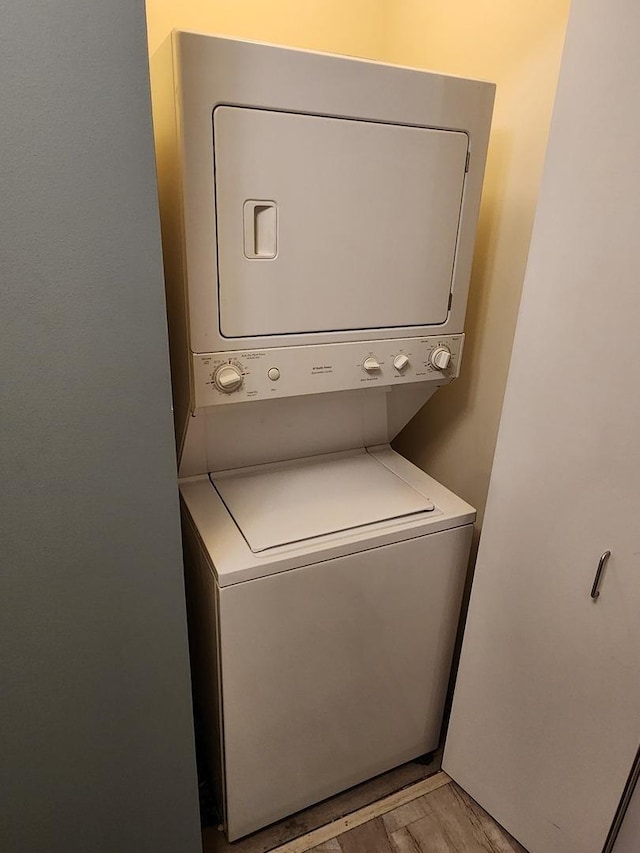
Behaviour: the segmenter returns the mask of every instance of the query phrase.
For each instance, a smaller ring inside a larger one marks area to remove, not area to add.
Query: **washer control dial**
[[[236,366],[232,364],[226,364],[219,367],[215,372],[213,379],[217,389],[224,393],[231,393],[237,390],[242,386],[243,380],[243,375],[240,369]]]
[[[436,370],[445,370],[451,365],[452,354],[448,347],[444,346],[438,346],[429,354],[429,362]]]
[[[369,373],[374,373],[380,371],[380,364],[376,358],[372,356],[365,358],[363,365],[364,370]]]
[[[398,354],[394,359],[393,363],[395,368],[398,372],[402,372],[408,367],[409,363],[409,358],[403,354]]]

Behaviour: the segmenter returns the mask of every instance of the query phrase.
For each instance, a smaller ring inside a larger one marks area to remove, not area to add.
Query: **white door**
[[[590,0],[573,6],[505,402],[443,767],[532,853],[601,853],[640,741],[640,242],[640,171],[637,167],[640,106],[637,93],[640,65],[635,36],[640,28],[640,5],[619,1]],[[611,550],[596,601],[589,596],[600,555]]]
[[[434,325],[447,320],[463,192],[468,141],[467,133],[263,110],[221,106],[214,110],[214,140],[220,325],[223,336],[234,337]]]

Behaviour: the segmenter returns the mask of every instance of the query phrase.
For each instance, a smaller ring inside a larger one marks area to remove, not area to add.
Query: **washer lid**
[[[365,450],[360,450],[260,466],[210,475],[210,479],[252,551],[256,552],[378,522],[434,511],[434,504]]]

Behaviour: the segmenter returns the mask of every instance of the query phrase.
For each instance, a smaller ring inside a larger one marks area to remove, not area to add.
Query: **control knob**
[[[409,364],[409,358],[403,354],[398,354],[394,359],[393,363],[395,368],[398,372],[402,372],[406,369]]]
[[[438,370],[445,370],[450,366],[452,355],[448,347],[444,346],[438,346],[429,354],[429,361],[432,366]]]
[[[243,375],[241,371],[237,366],[230,364],[226,364],[219,367],[215,372],[213,379],[217,389],[224,393],[231,393],[237,390],[242,386],[243,380]]]
[[[362,366],[366,372],[370,373],[374,373],[380,371],[380,365],[378,361],[375,357],[371,356],[365,359]]]

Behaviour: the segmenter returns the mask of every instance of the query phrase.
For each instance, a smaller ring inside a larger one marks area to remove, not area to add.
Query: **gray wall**
[[[189,853],[200,849],[160,250],[147,73],[143,0],[4,0],[0,33],[0,215],[1,513],[1,626],[0,848],[6,853],[16,851],[140,853]]]

